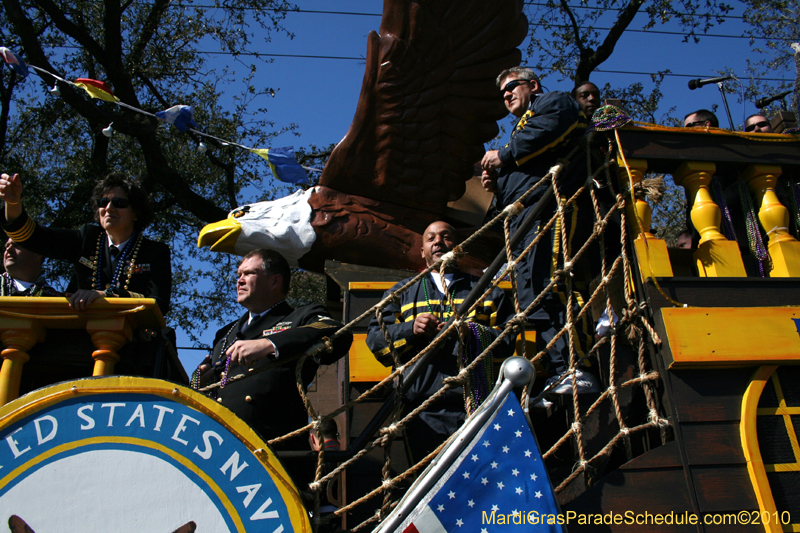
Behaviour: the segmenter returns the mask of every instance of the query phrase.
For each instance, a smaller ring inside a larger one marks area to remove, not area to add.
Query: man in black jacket
[[[367,344],[377,359],[386,366],[393,365],[392,347],[396,351],[401,363],[405,364],[429,344],[472,289],[478,279],[457,270],[445,271],[443,287],[440,273],[435,270],[399,296],[399,304],[391,303],[381,312],[381,320],[389,334],[391,346],[387,344],[381,325],[375,317],[369,324]],[[505,323],[514,311],[510,302],[501,289],[496,289],[466,318],[465,334],[470,343],[461,350],[456,334],[450,336],[406,394],[405,415],[442,388],[444,379],[457,374],[499,336]],[[418,417],[410,421],[405,429],[406,445],[412,462],[416,463],[434,450],[463,423],[467,405],[471,411],[484,399],[494,384],[492,376],[492,357],[484,359],[475,370],[469,373],[466,393],[463,387],[452,388]],[[431,224],[424,232],[421,254],[429,267],[455,247],[455,231],[449,223],[439,221]],[[491,355],[496,358],[504,358],[512,354],[515,336],[510,333]],[[398,283],[385,294],[384,298],[407,283],[408,279]]]
[[[483,186],[496,194],[496,208],[501,210],[517,201],[520,196],[543,179],[554,165],[568,156],[586,129],[587,120],[570,94],[558,91],[544,93],[537,77],[533,71],[522,66],[504,70],[496,79],[509,113],[519,118],[508,144],[501,149],[487,151],[481,161]],[[529,307],[563,266],[562,246],[564,233],[572,256],[589,230],[585,224],[591,220],[591,205],[587,204],[588,194],[584,194],[572,205],[564,204],[586,180],[586,167],[584,150],[578,150],[568,162],[556,181],[557,189],[562,199],[565,227],[558,221],[518,264],[516,278],[520,304],[523,309]],[[530,311],[527,318],[535,328],[542,346],[549,344],[566,324],[568,294],[563,283],[548,291],[537,306]],[[549,361],[544,361],[546,367],[553,375],[561,374],[569,368],[571,355],[567,335],[561,335],[548,350]],[[540,229],[556,213],[556,202],[552,201],[513,251],[516,258],[536,238]],[[512,221],[511,229],[514,233],[544,192],[546,187],[540,186],[523,203],[524,209]],[[583,354],[578,346],[578,357]]]
[[[247,254],[239,265],[237,284],[237,302],[248,310],[242,317],[220,329],[216,334],[212,356],[198,368],[201,384],[214,379],[223,385],[217,389],[217,399],[268,440],[284,435],[307,424],[308,415],[297,389],[295,370],[298,358],[326,337],[332,336],[341,326],[322,305],[314,304],[293,309],[285,300],[288,293],[291,273],[287,262],[278,252],[259,248]],[[320,364],[330,364],[346,354],[352,341],[352,334],[348,333],[337,338],[333,343],[333,350],[305,360],[302,369],[302,386],[311,383]],[[298,443],[307,445],[307,438],[301,437],[284,448],[299,448]],[[252,374],[243,379],[227,383],[234,377],[249,374],[252,369]],[[257,371],[270,364],[269,370]]]
[[[24,248],[49,258],[67,260],[74,265],[74,275],[67,289],[70,306],[77,311],[84,311],[99,297],[119,297],[154,298],[162,313],[166,314],[169,309],[172,280],[169,248],[166,244],[145,238],[143,232],[153,218],[147,194],[137,181],[121,173],[111,173],[96,185],[91,199],[97,224],[86,224],[77,230],[42,226],[29,217],[22,204],[23,184],[18,174],[0,174],[0,197],[5,201],[4,216],[0,224],[9,237]]]

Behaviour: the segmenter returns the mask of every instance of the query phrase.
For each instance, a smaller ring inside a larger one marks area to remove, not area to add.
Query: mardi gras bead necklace
[[[101,287],[101,277],[100,273],[103,267],[103,242],[108,239],[105,231],[101,231],[98,237],[96,249],[96,259],[94,263],[92,279],[92,287],[96,290],[103,290],[109,288],[120,288],[122,280],[123,268],[125,271],[125,282],[123,288],[127,290],[131,280],[137,256],[143,240],[142,236],[138,231],[134,231],[129,242],[121,252],[116,265],[110,284],[106,287]]]
[[[13,282],[7,272],[2,273],[2,285],[0,291],[0,295],[5,296],[10,296],[13,289]]]
[[[493,362],[490,354],[479,362],[474,369],[468,372],[466,381],[463,387],[464,401],[467,414],[474,412],[488,396],[491,390],[491,384],[493,380]],[[491,338],[488,333],[488,327],[471,321],[467,323],[468,331],[462,344],[461,368],[465,368],[477,358],[491,343]]]
[[[443,294],[443,298],[440,302],[439,309],[440,307],[440,319],[443,320],[452,313],[452,290],[448,292],[446,287]],[[426,304],[430,313],[435,315],[436,314],[431,303],[429,296],[427,284],[427,275],[423,280],[423,288]],[[443,306],[445,301],[447,301],[447,307]]]
[[[2,281],[0,284],[0,296],[11,296],[16,289],[16,285],[10,275],[6,271],[2,275]],[[45,285],[43,281],[39,280],[32,285],[24,292],[16,296],[29,296],[34,297],[43,295]]]
[[[220,376],[220,385],[218,389],[213,390],[210,394],[213,398],[217,398],[217,391],[222,389],[227,385],[229,378],[229,374],[231,363],[231,356],[226,356],[224,367]],[[237,320],[226,333],[223,338],[223,343],[220,350],[220,360],[226,353],[231,344],[231,335],[236,327],[240,323]],[[193,374],[191,384],[193,388],[199,389],[199,367]],[[284,298],[263,312],[258,314],[261,316],[268,314],[272,310],[287,301]]]
[[[772,264],[770,255],[768,249],[764,244],[761,234],[758,218],[746,184],[740,181],[738,184],[742,209],[745,215],[745,219],[748,242],[751,253],[758,261],[761,277],[767,277],[768,273],[772,270]]]

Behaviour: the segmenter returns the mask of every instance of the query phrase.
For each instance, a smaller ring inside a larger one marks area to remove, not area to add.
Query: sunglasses
[[[687,124],[683,127],[687,128],[691,128],[699,126],[705,126],[707,121],[708,120],[699,120]]]
[[[500,89],[502,93],[511,92],[515,89],[520,85],[524,83],[529,83],[531,80],[516,79],[518,80],[513,80],[507,83],[504,88]]]
[[[754,131],[757,127],[760,128],[764,128],[770,125],[769,122],[765,121],[759,121],[761,122],[754,123],[749,125],[745,127],[745,132],[750,132]]]
[[[114,207],[118,209],[123,209],[128,208],[131,204],[129,200],[125,198],[117,197],[111,198],[105,197],[101,197],[96,200],[96,202],[99,208],[107,208],[109,203]]]

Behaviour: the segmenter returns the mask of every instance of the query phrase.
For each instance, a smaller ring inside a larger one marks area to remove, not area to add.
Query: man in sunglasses
[[[84,311],[99,297],[121,297],[154,298],[164,314],[168,312],[172,279],[169,247],[165,244],[144,238],[143,231],[153,218],[147,194],[138,182],[121,173],[112,173],[98,183],[93,191],[94,217],[97,224],[87,224],[75,230],[39,226],[24,210],[21,202],[23,186],[19,175],[0,174],[0,196],[5,202],[4,217],[0,217],[0,224],[10,238],[23,247],[46,257],[70,261],[74,266],[74,275],[67,289],[70,306],[77,311]]]
[[[509,113],[519,118],[508,144],[501,149],[487,151],[481,161],[483,186],[490,192],[496,192],[496,209],[501,210],[515,202],[541,180],[559,160],[567,157],[586,129],[587,121],[578,104],[569,93],[557,91],[544,93],[536,74],[528,68],[516,67],[502,72],[496,80]],[[528,308],[551,281],[554,272],[562,267],[559,251],[564,233],[568,236],[567,244],[574,254],[581,243],[571,241],[586,231],[584,221],[590,224],[591,217],[581,217],[584,212],[591,213],[591,206],[586,204],[589,194],[583,194],[577,202],[564,206],[566,228],[556,225],[525,255],[517,267],[518,298],[522,309]],[[528,311],[528,320],[538,332],[537,341],[554,342],[548,350],[549,358],[545,365],[551,373],[560,374],[569,368],[570,352],[567,335],[555,338],[566,322],[566,306],[562,298],[565,287],[560,284],[547,292],[536,307]],[[567,200],[586,180],[585,149],[573,154],[557,180],[557,188],[561,197]],[[515,256],[519,256],[533,241],[555,212],[556,204],[552,201],[514,249]],[[534,190],[523,202],[524,210],[513,219],[511,229],[513,234],[545,192],[546,186]]]
[[[768,119],[764,116],[760,114],[754,114],[746,118],[744,132],[763,133],[772,133],[774,132]]]
[[[719,128],[719,121],[716,115],[711,111],[705,109],[701,109],[694,112],[687,114],[684,118],[683,128],[703,128],[710,127]]]

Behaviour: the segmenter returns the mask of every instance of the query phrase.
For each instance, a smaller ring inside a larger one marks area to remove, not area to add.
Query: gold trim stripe
[[[576,121],[559,137],[555,140],[537,151],[524,157],[516,162],[517,166],[521,166],[531,159],[545,152],[562,143],[567,136],[575,129],[580,125],[580,121]],[[587,127],[584,124],[583,128]]]
[[[764,467],[766,472],[785,472],[800,471],[800,464],[796,463],[783,463],[779,464],[765,464]]]
[[[759,416],[764,415],[773,415],[777,416],[792,415],[800,415],[800,407],[779,407],[775,408],[758,408],[757,413]]]
[[[31,237],[36,227],[36,225],[32,219],[28,218],[24,225],[18,230],[9,232],[10,231],[6,230],[6,234],[10,237],[9,238],[15,242],[23,242]]]
[[[393,345],[395,349],[399,348],[407,344],[407,340],[405,339],[401,339],[397,341],[393,344]],[[391,346],[387,346],[378,353],[378,355],[385,355],[390,353],[392,348]]]
[[[424,302],[421,301],[409,303],[401,307],[400,312],[404,313],[415,308],[427,309],[428,304],[433,305],[442,305],[442,300],[431,300]],[[484,303],[483,308],[490,308],[491,310],[496,312],[496,305],[493,300],[485,300]],[[464,299],[453,299],[453,305],[458,305],[463,303]]]

